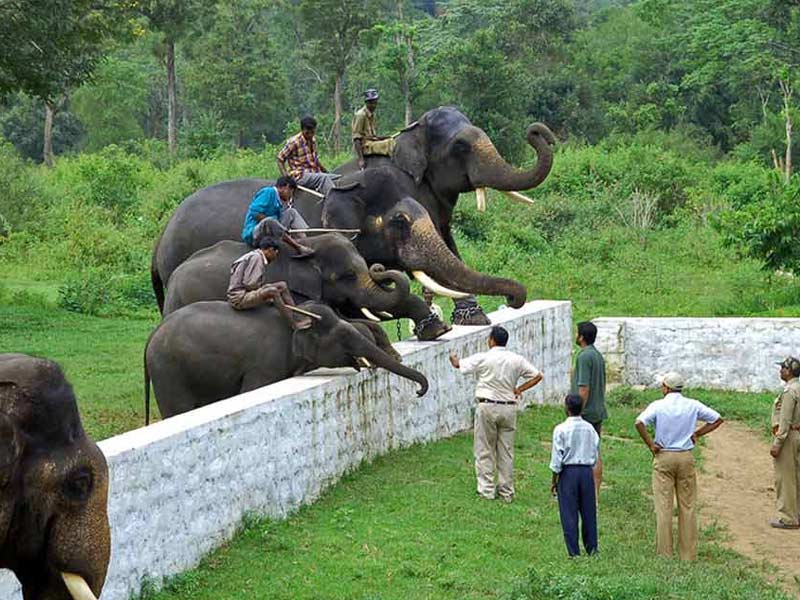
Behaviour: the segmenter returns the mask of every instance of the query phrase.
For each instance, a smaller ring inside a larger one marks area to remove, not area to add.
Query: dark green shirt
[[[608,417],[605,404],[605,367],[604,360],[600,352],[592,345],[588,345],[578,352],[572,374],[571,390],[574,395],[579,393],[578,386],[589,386],[589,397],[582,415],[585,420],[593,424],[601,422]]]

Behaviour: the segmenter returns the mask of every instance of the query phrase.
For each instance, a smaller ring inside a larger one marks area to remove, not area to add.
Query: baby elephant
[[[149,421],[149,383],[151,379],[162,417],[166,418],[321,367],[359,366],[359,360],[365,359],[372,364],[419,383],[418,397],[424,395],[429,387],[426,377],[418,371],[407,367],[378,347],[366,329],[362,330],[339,318],[331,308],[321,303],[307,302],[300,307],[319,316],[308,330],[292,330],[273,306],[262,306],[246,311],[238,311],[221,301],[192,303],[168,315],[151,335],[145,351],[145,413]]]

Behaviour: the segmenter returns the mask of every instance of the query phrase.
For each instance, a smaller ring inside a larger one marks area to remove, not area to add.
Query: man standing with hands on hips
[[[800,373],[800,361],[793,357],[789,357],[780,363],[780,376],[784,384],[784,389],[774,402],[771,421],[773,438],[770,454],[774,460],[775,487],[779,517],[770,521],[772,527],[780,529],[800,529],[800,453],[800,382],[797,377]]]
[[[474,452],[478,495],[486,499],[495,499],[495,493],[507,503],[512,502],[515,494],[513,482],[513,460],[517,405],[522,393],[536,385],[542,380],[543,374],[522,356],[507,350],[508,332],[500,326],[493,326],[488,341],[489,350],[460,360],[454,352],[449,357],[452,366],[464,373],[478,373],[478,383],[475,391],[477,404],[474,420]],[[515,386],[520,378],[527,379],[521,386]],[[495,466],[498,474],[496,487],[494,479]]]
[[[652,402],[636,419],[635,427],[653,455],[652,489],[656,515],[656,534],[657,554],[663,556],[673,556],[673,534],[672,527],[673,505],[676,498],[678,509],[678,552],[681,560],[694,560],[697,556],[696,483],[695,464],[692,450],[700,437],[717,429],[723,422],[719,413],[700,402],[683,396],[684,379],[677,372],[670,372],[659,378],[663,399]],[[655,426],[654,441],[649,435],[647,426]],[[706,423],[699,429],[695,430],[698,419]]]

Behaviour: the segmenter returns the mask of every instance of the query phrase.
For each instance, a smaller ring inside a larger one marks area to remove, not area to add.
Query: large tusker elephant
[[[393,157],[369,157],[364,177],[368,178],[373,167],[381,166],[395,170],[401,198],[412,197],[428,211],[431,221],[452,254],[459,257],[451,229],[452,215],[460,193],[491,188],[510,192],[534,188],[544,181],[552,168],[554,136],[544,124],[536,123],[528,127],[526,136],[529,143],[537,152],[537,163],[529,170],[517,170],[506,162],[498,152],[485,132],[470,123],[466,116],[453,107],[441,107],[427,112],[415,123],[398,135]],[[186,199],[178,208],[163,232],[155,248],[151,270],[154,289],[161,307],[163,303],[163,290],[175,268],[194,252],[224,239],[238,239],[249,202],[256,190],[271,182],[261,179],[246,179],[220,183],[201,190]],[[321,225],[323,207],[316,198],[299,193],[295,204],[312,227]],[[482,324],[488,322],[480,309],[465,310],[474,303],[474,299],[459,299],[456,303],[456,324]],[[338,169],[345,175],[356,172],[355,162],[349,162]],[[368,263],[378,262],[382,259],[364,255]],[[476,294],[480,290],[467,290]]]
[[[310,300],[325,302],[347,318],[362,318],[375,319],[375,313],[388,313],[393,316],[412,318],[418,325],[417,332],[420,340],[435,339],[449,328],[438,319],[431,321],[429,309],[419,297],[410,294],[408,278],[400,271],[385,271],[377,264],[370,269],[354,245],[342,235],[329,233],[308,238],[304,243],[315,250],[314,257],[296,258],[294,250],[282,244],[276,261],[267,266],[268,281],[286,281],[297,303]],[[250,249],[245,243],[225,240],[195,253],[180,265],[171,276],[163,311],[167,315],[188,304],[204,300],[225,300],[232,262]]]
[[[104,455],[83,430],[73,392],[57,364],[50,361],[21,354],[0,354],[0,567],[12,570],[21,584],[24,600],[91,600],[100,595],[105,579],[110,556],[110,531],[107,513],[108,470]]]
[[[306,330],[292,330],[274,307],[264,306],[245,311],[236,311],[225,302],[213,301],[190,304],[167,316],[150,337],[145,352],[145,391],[146,413],[149,413],[149,383],[151,379],[162,417],[166,418],[320,367],[359,366],[359,359],[366,359],[373,366],[384,368],[419,384],[418,396],[424,395],[429,387],[424,374],[403,365],[383,351],[351,324],[339,318],[331,308],[323,304],[310,302],[302,304],[302,308],[323,317]]]

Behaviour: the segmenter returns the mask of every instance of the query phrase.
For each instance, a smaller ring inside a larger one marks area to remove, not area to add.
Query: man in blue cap
[[[375,112],[377,107],[379,95],[376,89],[370,89],[364,91],[365,105],[355,113],[352,123],[352,131],[353,147],[358,159],[359,169],[365,168],[365,155],[380,155],[391,156],[395,143],[394,137],[382,137],[377,135],[378,126]]]

